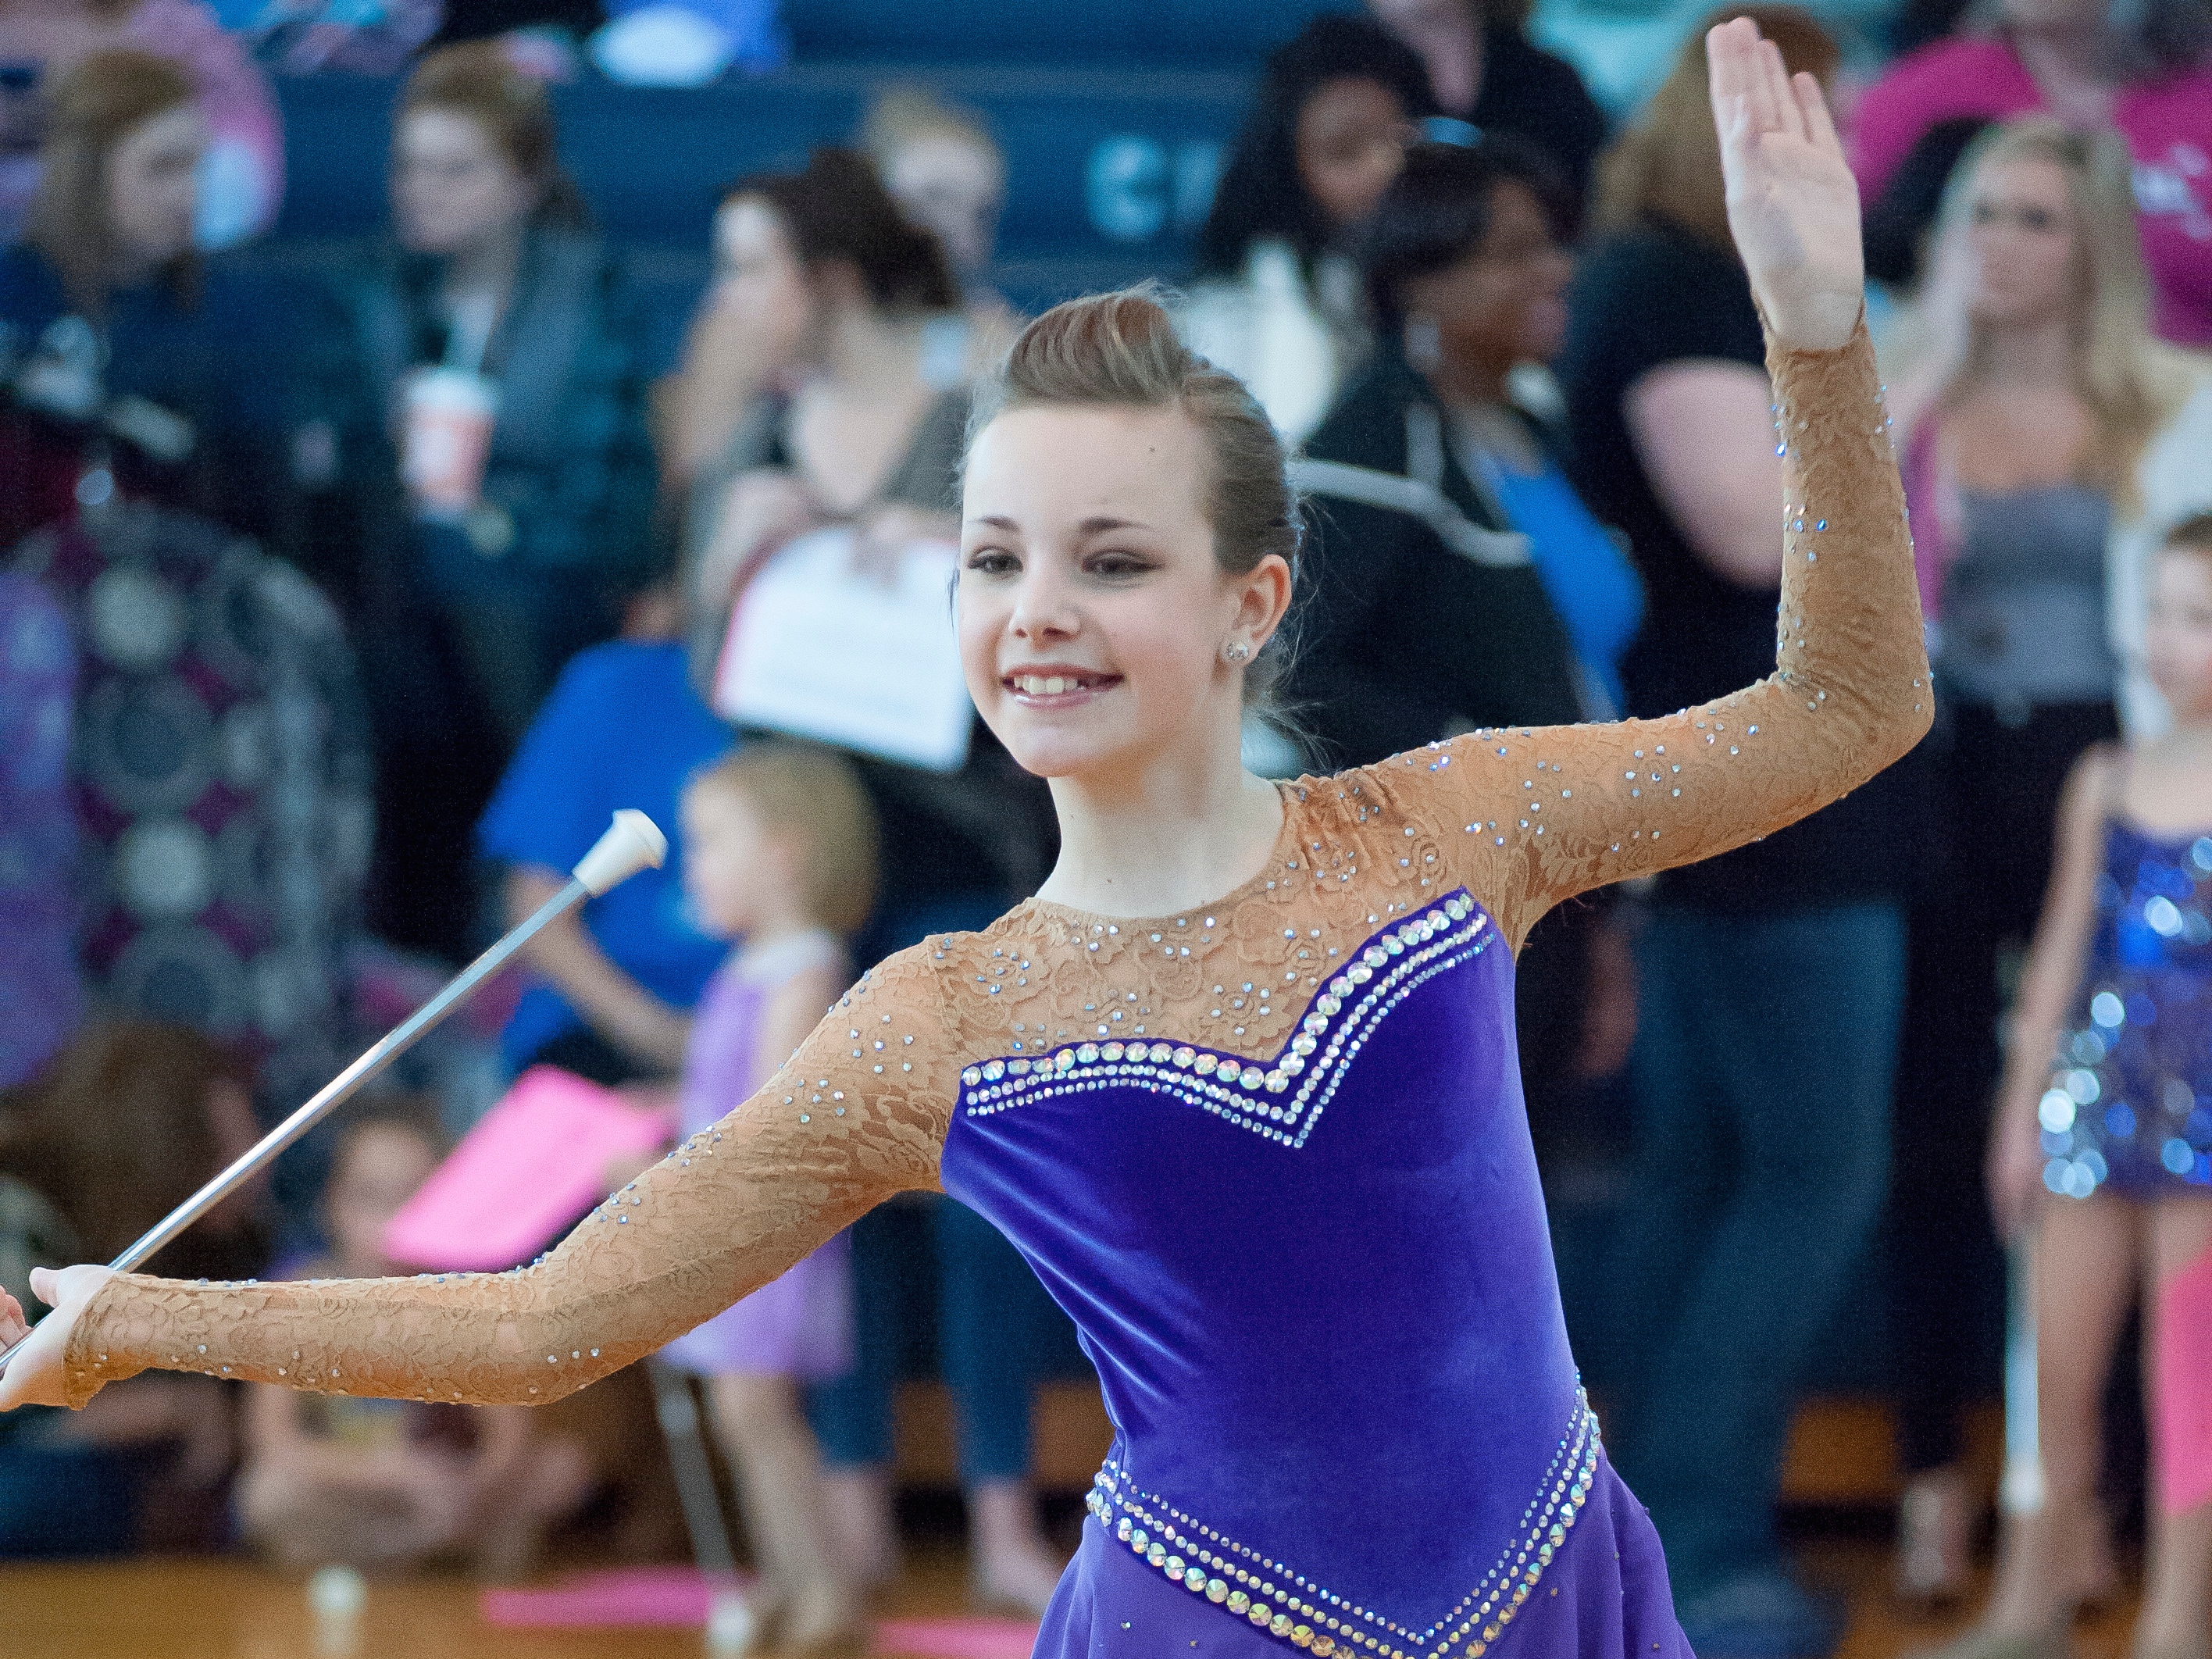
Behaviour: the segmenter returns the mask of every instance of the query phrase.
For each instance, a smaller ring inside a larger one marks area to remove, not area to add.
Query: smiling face
[[[2079,219],[2064,169],[2051,161],[2025,158],[1990,162],[1979,169],[1972,182],[1968,234],[1967,303],[1975,322],[2016,326],[2036,324],[2066,315],[2077,305],[2086,263]]]
[[[1542,205],[1527,185],[1508,179],[1492,187],[1487,228],[1480,244],[1450,267],[1405,283],[1404,298],[1409,313],[1434,319],[1446,356],[1493,374],[1502,374],[1521,362],[1548,362],[1564,343],[1566,319],[1565,295],[1571,271],[1571,261],[1556,242]]]
[[[1179,409],[1038,404],[1002,413],[980,434],[968,457],[957,611],[960,645],[969,688],[983,718],[1020,765],[1046,778],[1135,773],[1182,751],[1203,758],[1235,747],[1244,673],[1223,654],[1232,641],[1256,653],[1280,622],[1290,593],[1288,565],[1271,555],[1243,576],[1220,570],[1207,510],[1211,483],[1206,438]]]
[[[2148,675],[2178,720],[2196,723],[2212,719],[2212,551],[2171,545],[2158,555],[2154,569],[2145,637],[2146,665]]]

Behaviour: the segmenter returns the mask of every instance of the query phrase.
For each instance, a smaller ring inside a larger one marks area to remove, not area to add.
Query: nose
[[[1024,571],[1018,586],[1008,629],[1017,637],[1034,644],[1048,641],[1066,641],[1080,631],[1080,617],[1069,584],[1053,568],[1051,561],[1039,561]]]

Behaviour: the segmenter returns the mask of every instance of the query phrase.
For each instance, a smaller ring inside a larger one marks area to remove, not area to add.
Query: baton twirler
[[[110,1266],[118,1272],[135,1269],[218,1204],[378,1075],[510,960],[541,930],[585,900],[605,893],[644,867],[661,866],[666,851],[665,836],[642,811],[627,809],[615,812],[611,827],[573,870],[569,882],[529,917],[508,932],[406,1020],[381,1039],[249,1150],[115,1258]],[[0,1375],[3,1375],[13,1345],[0,1352]]]

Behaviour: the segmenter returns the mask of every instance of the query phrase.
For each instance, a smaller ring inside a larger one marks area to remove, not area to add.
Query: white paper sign
[[[955,772],[966,759],[974,711],[962,673],[948,596],[958,555],[948,543],[916,543],[900,553],[892,580],[853,569],[851,531],[832,527],[799,537],[773,555],[745,586],[732,616],[715,675],[714,707],[723,716],[738,723],[787,732],[935,771]]]

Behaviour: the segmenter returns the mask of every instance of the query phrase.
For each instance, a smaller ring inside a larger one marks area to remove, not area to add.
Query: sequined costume
[[[1778,672],[1748,690],[1656,721],[1473,733],[1364,769],[1284,786],[1280,836],[1263,871],[1218,902],[1149,921],[1095,916],[1033,899],[981,933],[939,937],[889,960],[843,1000],[768,1086],[602,1206],[543,1262],[505,1275],[209,1288],[121,1275],[96,1297],[66,1347],[70,1397],[153,1364],[337,1390],[488,1401],[550,1400],[647,1352],[776,1273],[889,1194],[940,1183],[1012,1237],[1081,1328],[1117,1431],[1077,1557],[1043,1624],[1044,1656],[1479,1655],[1511,1638],[1526,1652],[1686,1656],[1650,1524],[1606,1464],[1569,1355],[1513,1053],[1512,952],[1545,908],[1582,890],[1728,849],[1813,811],[1906,750],[1931,712],[1902,504],[1865,337],[1834,354],[1775,354],[1776,390],[1792,459]]]
[[[2140,1200],[2212,1188],[2212,836],[2155,837],[2116,817],[2106,824],[2104,863],[2096,886],[2097,919],[2075,1025],[2062,1036],[2060,1061],[2039,1109],[2047,1187],[2054,1193],[2081,1199],[2103,1188]]]

